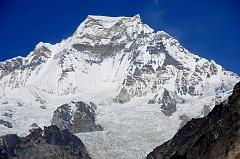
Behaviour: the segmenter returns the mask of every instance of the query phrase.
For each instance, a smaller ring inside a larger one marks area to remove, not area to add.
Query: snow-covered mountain
[[[33,122],[40,126],[49,125],[54,111],[59,106],[72,101],[91,101],[97,104],[96,122],[102,126],[105,131],[99,132],[81,133],[80,136],[93,158],[132,158],[141,158],[148,153],[155,147],[173,136],[182,121],[178,118],[183,115],[189,118],[205,115],[206,109],[211,109],[216,103],[224,100],[229,94],[233,87],[240,79],[236,74],[225,70],[219,65],[214,62],[190,53],[175,39],[163,31],[156,32],[147,25],[142,23],[140,16],[130,17],[88,16],[80,25],[72,36],[54,45],[40,42],[27,57],[17,57],[0,63],[0,123],[1,129],[0,134],[12,133],[25,134]]]

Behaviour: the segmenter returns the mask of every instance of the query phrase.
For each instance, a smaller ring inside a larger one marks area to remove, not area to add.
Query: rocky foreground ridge
[[[45,158],[54,159],[91,159],[84,145],[80,139],[74,135],[70,133],[67,129],[62,131],[56,126],[50,126],[48,127],[44,127],[44,131],[40,128],[33,129],[29,135],[25,137],[20,137],[15,134],[10,134],[0,137],[0,159],[47,159]]]
[[[227,101],[215,106],[215,107],[206,117],[197,119],[193,119],[186,124],[183,128],[181,128],[173,138],[160,146],[154,149],[147,157],[147,159],[240,159],[240,82],[235,86],[232,94]]]

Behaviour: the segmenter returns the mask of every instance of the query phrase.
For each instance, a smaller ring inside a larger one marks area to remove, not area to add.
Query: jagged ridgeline
[[[146,155],[156,146],[168,140],[191,118],[206,116],[216,103],[220,103],[230,95],[233,87],[239,80],[238,75],[223,68],[214,62],[193,54],[183,47],[175,38],[163,31],[155,31],[147,25],[142,22],[140,16],[136,15],[132,17],[89,16],[81,23],[72,36],[56,44],[52,44],[40,42],[27,57],[18,57],[0,62],[0,136],[8,133],[27,134],[30,127],[37,126],[41,127],[53,124],[62,129],[69,129],[70,132],[79,134],[90,153],[98,158],[115,158],[121,154],[123,158],[140,158]],[[140,145],[137,149],[135,144]]]
[[[116,17],[118,18],[95,16],[88,16],[85,21],[81,24],[73,35],[67,39],[54,45],[43,43],[39,43],[34,50],[26,58],[18,57],[0,63],[1,72],[0,72],[2,96],[10,89],[19,88],[29,86],[34,86],[47,93],[59,95],[72,94],[80,92],[101,92],[109,86],[116,88],[122,87],[115,92],[116,102],[126,102],[136,96],[143,96],[150,92],[154,94],[158,93],[163,88],[176,93],[180,96],[186,95],[195,96],[201,96],[206,95],[206,89],[214,87],[216,93],[227,91],[231,89],[236,81],[237,75],[227,71],[213,61],[209,61],[196,55],[192,54],[181,46],[178,41],[163,31],[155,32],[148,26],[141,22],[139,15],[132,17]]]

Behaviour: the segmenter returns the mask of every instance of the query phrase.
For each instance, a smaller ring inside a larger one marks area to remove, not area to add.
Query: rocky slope
[[[160,146],[154,149],[147,157],[147,159],[238,159],[240,156],[240,92],[240,82],[234,88],[233,93],[227,101],[215,106],[214,108],[206,117],[197,119],[193,119],[187,123],[184,127],[180,129],[177,133],[172,139]]]
[[[79,138],[70,133],[66,130],[61,131],[55,126],[51,126],[49,127],[44,127],[44,130],[37,128],[33,130],[28,136],[24,137],[20,137],[15,134],[10,134],[0,137],[0,158],[3,159],[16,159],[14,158],[21,159],[47,159],[45,158],[54,159],[91,159],[87,152],[84,145]]]

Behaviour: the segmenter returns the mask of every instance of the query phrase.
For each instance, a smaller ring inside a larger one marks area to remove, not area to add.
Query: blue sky
[[[31,51],[38,42],[42,41],[44,42],[55,43],[71,35],[80,23],[85,19],[87,15],[129,16],[140,14],[143,22],[147,24],[156,30],[164,30],[179,40],[183,46],[192,52],[208,59],[212,59],[227,69],[240,74],[240,1],[236,0],[118,0],[29,0],[0,0],[0,61],[20,55],[25,56]]]

